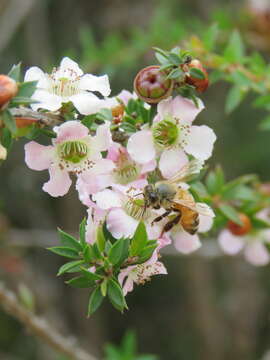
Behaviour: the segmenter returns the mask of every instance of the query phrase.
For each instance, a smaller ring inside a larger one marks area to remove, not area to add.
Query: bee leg
[[[178,215],[166,224],[165,225],[162,231],[161,235],[162,237],[164,233],[167,232],[173,228],[173,226],[177,225],[179,222],[181,218],[182,214],[181,213]]]
[[[157,217],[151,222],[151,226],[153,226],[155,222],[159,222],[160,221],[164,218],[168,216],[172,211],[172,209],[170,209],[168,210],[161,215]]]

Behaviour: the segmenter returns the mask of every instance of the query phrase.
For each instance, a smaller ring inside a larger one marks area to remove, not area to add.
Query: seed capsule
[[[167,79],[167,73],[160,71],[160,67],[153,65],[154,66],[149,66],[141,70],[136,76],[134,82],[134,89],[139,98],[148,103],[157,103],[164,99],[169,97],[172,93],[174,82],[172,79]]]
[[[196,68],[200,70],[204,73],[205,78],[203,79],[199,79],[189,75],[186,76],[186,82],[191,85],[195,86],[195,87],[198,92],[202,92],[206,91],[209,85],[208,73],[199,60],[195,59],[188,64],[188,68]]]
[[[252,226],[249,217],[243,213],[238,213],[239,217],[242,223],[242,225],[239,225],[232,221],[229,221],[227,226],[231,233],[238,236],[242,236],[247,234],[251,229]]]
[[[11,78],[5,75],[0,75],[0,107],[2,107],[4,105],[9,101],[16,95],[18,91],[18,87],[15,81]]]

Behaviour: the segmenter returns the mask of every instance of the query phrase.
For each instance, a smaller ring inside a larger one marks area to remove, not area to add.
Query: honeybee
[[[198,173],[202,167],[202,163],[197,160],[192,160],[189,164],[185,166],[173,177],[171,179],[158,182],[153,185],[151,184],[145,186],[143,193],[145,201],[145,209],[149,208],[158,209],[162,208],[166,211],[161,215],[155,218],[152,223],[158,222],[167,217],[172,213],[175,213],[175,217],[169,220],[164,226],[162,231],[162,235],[178,224],[180,224],[186,232],[193,235],[197,232],[199,224],[199,214],[210,216],[214,216],[212,209],[207,204],[201,203],[196,203],[192,195],[188,190],[181,187],[181,183],[187,180],[192,175]]]

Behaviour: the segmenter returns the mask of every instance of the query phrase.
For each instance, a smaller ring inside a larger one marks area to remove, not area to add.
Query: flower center
[[[78,85],[79,82],[78,79],[73,79],[65,78],[53,79],[52,77],[51,86],[51,92],[56,95],[63,97],[69,97],[73,95],[75,95],[79,92]]]
[[[170,119],[164,119],[153,126],[153,133],[152,131],[154,142],[161,147],[165,148],[170,147],[176,144],[180,134],[180,129],[177,124]]]
[[[144,220],[145,220],[150,217],[150,213],[149,209],[145,209],[145,204],[144,199],[135,199],[130,197],[128,201],[125,203],[124,208],[127,214],[135,219],[139,221]]]
[[[79,163],[81,160],[85,158],[88,152],[88,148],[86,144],[82,142],[78,141],[68,141],[59,145],[60,149],[59,150],[61,158],[67,161],[71,162],[75,164]]]
[[[129,157],[126,153],[122,152],[121,151],[119,157],[117,160],[117,166],[115,170],[114,169],[115,179],[119,184],[125,185],[137,179],[137,178],[139,174],[139,168],[136,164],[135,162],[131,161]]]

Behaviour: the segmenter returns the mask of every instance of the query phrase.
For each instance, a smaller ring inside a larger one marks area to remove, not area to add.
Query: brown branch
[[[57,114],[50,112],[43,113],[41,112],[34,111],[30,109],[22,107],[18,107],[20,108],[11,108],[10,111],[13,116],[17,119],[22,119],[35,120],[44,125],[53,127],[54,126],[58,125],[64,121],[63,117],[59,114]]]
[[[58,333],[45,319],[38,317],[29,311],[24,308],[18,301],[14,293],[6,289],[2,283],[0,283],[0,303],[6,312],[17,319],[31,331],[35,335],[40,338],[50,346],[50,347],[74,360],[97,360],[95,357],[87,353],[75,344],[74,338],[65,337]]]

